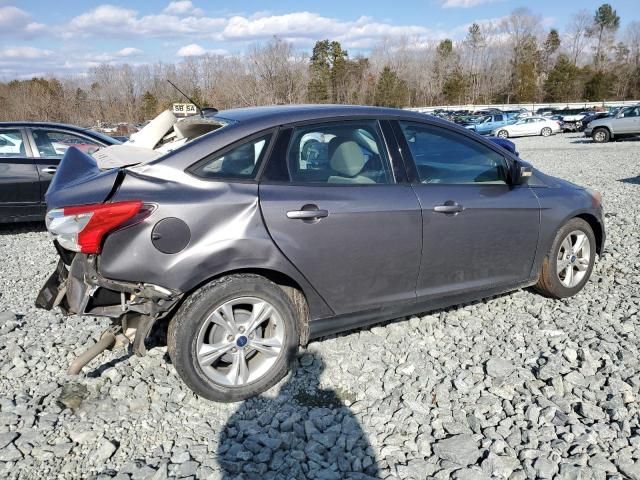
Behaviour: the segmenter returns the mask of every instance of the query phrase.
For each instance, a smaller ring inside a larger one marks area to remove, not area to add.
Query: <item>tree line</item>
[[[426,41],[410,37],[382,41],[366,55],[350,55],[339,42],[326,39],[316,42],[311,54],[297,51],[292,44],[276,37],[237,56],[207,55],[189,58],[181,62],[132,65],[102,64],[89,70],[85,76],[37,78],[0,83],[0,119],[59,121],[92,126],[99,122],[140,122],[151,118],[175,102],[185,102],[184,98],[165,81],[169,78],[198,103],[220,109],[245,106],[296,103],[331,103],[364,104],[397,107],[466,104],[593,101],[640,98],[640,21],[632,21],[622,33],[619,16],[611,5],[603,4],[595,12],[581,11],[572,16],[564,31],[546,30],[542,18],[525,8],[518,9],[499,23],[472,24],[463,40]]]

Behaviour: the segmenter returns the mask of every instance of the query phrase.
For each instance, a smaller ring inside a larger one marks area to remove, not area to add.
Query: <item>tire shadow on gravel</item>
[[[263,395],[244,401],[226,423],[219,437],[217,459],[225,480],[269,480],[299,478],[372,480],[380,478],[375,456],[367,437],[355,416],[345,403],[356,399],[350,392],[319,388],[319,378],[325,366],[320,355],[308,353],[302,356],[305,366],[296,367],[275,397]]]

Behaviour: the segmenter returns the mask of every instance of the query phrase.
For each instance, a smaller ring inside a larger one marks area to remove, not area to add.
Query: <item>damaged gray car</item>
[[[110,317],[114,323],[100,341],[70,367],[74,374],[117,336],[134,331],[132,349],[142,355],[151,328],[168,323],[168,351],[179,376],[199,395],[217,401],[237,401],[263,392],[284,377],[298,349],[314,338],[530,286],[555,299],[577,294],[587,282],[597,255],[604,251],[605,233],[600,194],[540,172],[498,144],[448,122],[413,112],[381,108],[344,106],[278,106],[221,111],[184,128],[171,119],[157,134],[143,133],[136,144],[105,148],[98,159],[70,147],[47,193],[47,225],[61,260],[41,291],[36,303],[44,309],[60,308],[65,314]]]

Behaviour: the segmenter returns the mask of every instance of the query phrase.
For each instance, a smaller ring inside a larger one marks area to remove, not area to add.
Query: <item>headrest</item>
[[[362,170],[367,160],[364,155],[359,145],[354,141],[339,137],[335,137],[329,143],[330,167],[342,176],[353,177],[359,174]]]

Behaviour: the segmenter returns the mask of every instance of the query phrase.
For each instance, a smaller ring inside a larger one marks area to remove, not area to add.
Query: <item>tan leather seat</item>
[[[328,183],[364,184],[372,184],[377,182],[369,178],[360,174],[367,161],[367,160],[360,147],[355,141],[340,137],[335,137],[329,143],[330,167],[339,175],[333,175],[328,178]]]

